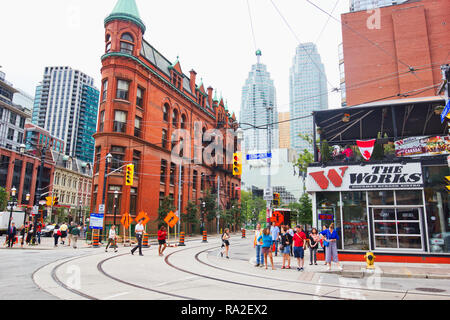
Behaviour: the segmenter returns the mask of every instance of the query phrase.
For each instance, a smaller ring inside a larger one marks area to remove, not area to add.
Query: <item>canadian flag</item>
[[[375,141],[376,143],[376,139],[372,139],[372,140],[363,141],[359,140],[356,141],[362,156],[363,156],[366,161],[370,160],[371,157],[373,152]]]

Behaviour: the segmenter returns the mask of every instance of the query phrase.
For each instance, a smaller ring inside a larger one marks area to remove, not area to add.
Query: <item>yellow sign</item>
[[[150,219],[147,214],[146,212],[141,211],[135,219],[136,222],[138,222],[142,219],[144,219],[143,224],[146,225],[150,220]]]
[[[177,215],[176,215],[171,211],[166,217],[164,220],[169,226],[171,228],[175,226],[178,223],[179,219]]]

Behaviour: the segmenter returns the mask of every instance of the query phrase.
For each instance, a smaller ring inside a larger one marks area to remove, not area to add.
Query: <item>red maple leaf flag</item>
[[[376,139],[372,139],[372,140],[363,141],[359,140],[356,141],[362,156],[363,156],[366,161],[369,161],[372,155],[374,147],[374,145],[376,141]]]

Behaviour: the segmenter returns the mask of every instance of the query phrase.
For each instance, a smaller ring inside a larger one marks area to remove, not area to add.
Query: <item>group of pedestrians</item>
[[[255,232],[254,243],[254,247],[256,250],[256,263],[255,267],[264,267],[268,270],[268,261],[270,260],[271,267],[274,271],[273,255],[278,256],[278,249],[282,255],[282,265],[281,269],[291,269],[291,255],[297,260],[297,271],[304,271],[304,260],[305,250],[309,247],[310,255],[310,265],[317,265],[317,251],[320,244],[324,250],[325,256],[325,263],[330,271],[332,260],[340,268],[337,251],[337,240],[339,240],[339,236],[334,227],[334,222],[328,227],[324,226],[320,234],[316,228],[312,228],[307,237],[302,226],[298,225],[293,230],[290,226],[284,225],[280,228],[273,223],[271,227],[261,229],[261,224],[257,224]]]
[[[22,225],[18,230],[14,222],[11,222],[11,226],[7,232],[7,236],[5,241],[5,245],[9,247],[13,247],[16,242],[20,242],[21,248],[23,248],[24,244],[30,245],[31,244],[35,245],[41,243],[41,230],[46,226],[39,222],[36,225],[36,238],[33,237],[34,233],[34,224],[30,220],[26,225]]]
[[[141,219],[138,223],[135,228],[135,234],[137,242],[137,245],[132,249],[131,250],[131,254],[134,255],[135,251],[139,249],[139,255],[143,257],[142,248],[142,243],[143,233],[145,232],[145,228],[143,224],[144,219]],[[159,247],[158,248],[158,252],[159,256],[164,256],[164,252],[167,247],[166,239],[168,234],[166,229],[165,226],[161,226],[157,234],[158,243]],[[117,251],[117,247],[116,245],[116,249]]]
[[[74,249],[77,249],[77,244],[79,239],[81,235],[82,226],[72,221],[68,226],[65,221],[60,225],[56,224],[54,229],[53,229],[54,247],[58,247],[58,244],[65,245],[66,238],[68,238],[68,242],[67,247],[72,245]]]

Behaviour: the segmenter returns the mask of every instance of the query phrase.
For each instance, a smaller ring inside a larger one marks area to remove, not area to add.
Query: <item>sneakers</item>
[[[131,249],[131,254],[134,255],[134,251],[132,250]]]
[[[301,269],[300,267],[300,271],[304,271],[304,270],[303,266]]]
[[[220,253],[220,254],[223,259],[223,252]]]
[[[255,267],[259,267],[261,265],[259,263],[255,265]]]
[[[297,271],[301,271],[301,268],[297,268]]]
[[[118,251],[116,248],[114,252],[117,253]]]
[[[229,256],[226,256],[227,259],[230,259]]]
[[[106,248],[105,251],[106,252],[108,252]]]

